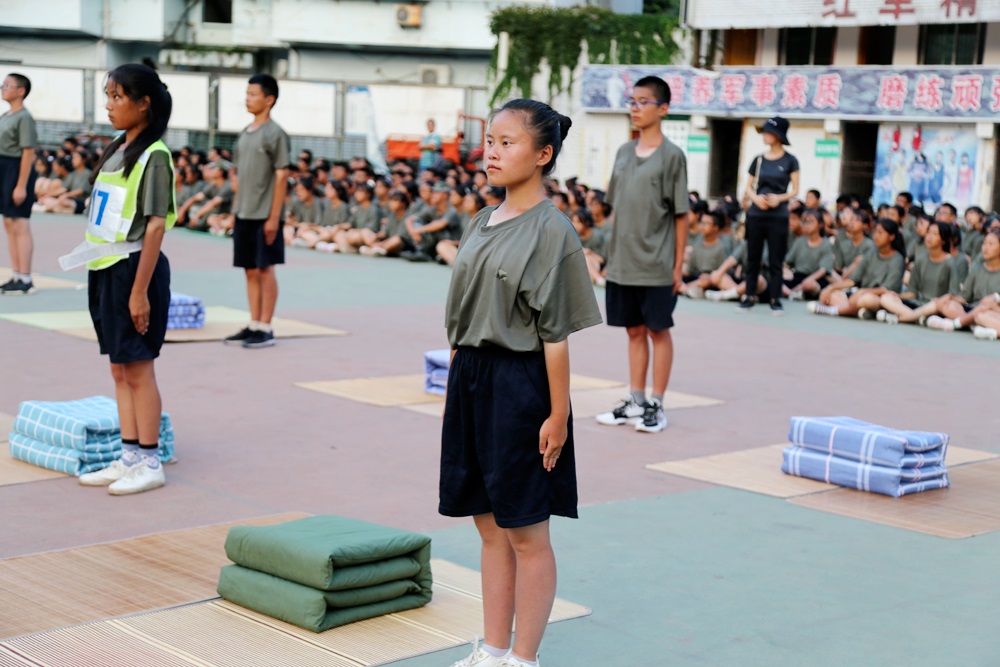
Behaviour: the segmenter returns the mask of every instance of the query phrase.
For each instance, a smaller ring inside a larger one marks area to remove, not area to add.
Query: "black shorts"
[[[552,471],[545,472],[539,450],[539,430],[551,411],[546,367],[543,352],[524,353],[498,348],[462,348],[456,353],[449,372],[442,436],[439,512],[446,516],[461,517],[492,513],[498,527],[517,528],[545,521],[552,515],[577,518],[577,495],[572,416],[568,419],[568,438]]]
[[[672,328],[674,324],[672,315],[678,300],[673,285],[657,286],[639,286],[621,285],[608,281],[606,285],[606,300],[607,322],[610,326],[628,327],[645,326],[654,331],[659,331]]]
[[[73,200],[75,208],[74,214],[82,214],[85,208],[85,204],[84,200],[75,198]]]
[[[902,304],[911,309],[915,310],[923,305],[922,303],[914,299],[901,299]]]
[[[283,231],[284,221],[279,222],[279,228],[274,241],[269,245],[265,243],[264,234],[264,225],[267,220],[261,219],[248,220],[236,217],[233,230],[234,252],[234,266],[247,269],[265,269],[272,265],[284,263],[285,248]]]
[[[32,207],[36,200],[35,193],[36,172],[33,167],[29,172],[26,187],[26,199],[19,205],[15,205],[13,201],[13,192],[16,186],[20,172],[20,158],[0,156],[0,216],[4,217],[29,219],[32,211]]]
[[[800,285],[810,274],[799,272],[794,272],[792,279],[784,280],[784,285],[790,289],[794,289]],[[822,291],[828,285],[828,278],[824,275],[817,279],[816,281]]]
[[[700,273],[695,273],[682,277],[684,284],[689,284],[698,280],[704,274]]]
[[[100,347],[100,353],[109,355],[111,363],[118,364],[157,358],[165,338],[170,300],[170,268],[166,255],[160,254],[149,284],[147,293],[151,308],[149,328],[145,335],[140,335],[134,326],[129,308],[129,301],[139,262],[141,251],[129,254],[128,258],[102,270],[89,272],[89,309]]]

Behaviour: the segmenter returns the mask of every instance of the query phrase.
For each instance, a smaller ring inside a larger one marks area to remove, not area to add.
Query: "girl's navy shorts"
[[[577,495],[572,416],[568,419],[568,438],[552,471],[545,471],[539,449],[539,432],[551,409],[548,380],[543,352],[514,352],[500,347],[478,348],[459,347],[449,371],[442,439],[439,512],[444,515],[458,517],[492,513],[498,527],[517,528],[545,521],[553,514],[577,519]]]
[[[157,358],[165,338],[170,300],[170,268],[166,255],[160,254],[147,291],[151,310],[148,332],[140,336],[133,323],[129,307],[129,302],[141,253],[139,250],[104,270],[89,271],[89,309],[100,346],[100,353],[109,355],[111,363],[120,364]]]

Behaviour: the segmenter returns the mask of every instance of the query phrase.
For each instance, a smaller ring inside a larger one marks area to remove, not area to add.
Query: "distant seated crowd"
[[[809,301],[808,311],[823,316],[850,316],[892,324],[914,323],[943,331],[971,330],[978,339],[997,340],[1000,323],[1000,216],[975,206],[968,208],[961,219],[951,203],[941,203],[932,214],[914,203],[910,193],[900,193],[893,204],[883,203],[874,210],[860,198],[843,194],[832,209],[823,206],[820,193],[811,189],[804,200],[790,202],[788,249],[785,257],[782,292],[788,299]],[[741,208],[731,196],[713,208],[692,193],[683,293],[690,297],[718,301],[739,299],[748,289],[742,278],[747,257],[746,244],[732,228]],[[766,293],[767,283],[762,275],[753,288],[756,294]],[[766,247],[763,265],[768,264]]]

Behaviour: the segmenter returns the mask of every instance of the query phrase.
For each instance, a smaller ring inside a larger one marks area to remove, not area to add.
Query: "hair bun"
[[[560,129],[560,135],[561,141],[565,139],[572,124],[572,119],[564,115],[560,115],[559,121]]]

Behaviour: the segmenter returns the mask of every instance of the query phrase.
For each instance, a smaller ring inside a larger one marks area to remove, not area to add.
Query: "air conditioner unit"
[[[419,28],[422,23],[422,6],[418,5],[404,4],[396,5],[396,17],[399,26],[405,28]]]
[[[418,66],[418,76],[420,83],[434,85],[446,85],[451,83],[451,67],[448,65],[436,65],[422,64]]]

